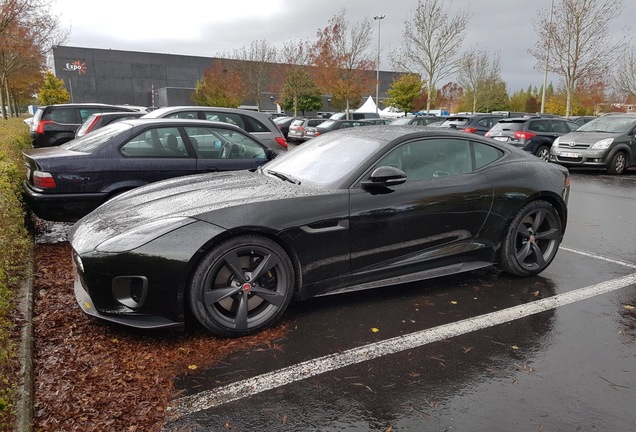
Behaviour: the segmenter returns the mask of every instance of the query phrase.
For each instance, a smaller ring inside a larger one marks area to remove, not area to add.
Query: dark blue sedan
[[[276,153],[239,128],[225,123],[194,120],[168,119],[122,120],[58,147],[50,147],[26,150],[22,153],[27,169],[27,175],[23,187],[23,195],[28,206],[39,217],[47,220],[73,222],[87,214],[111,198],[128,190],[160,180],[198,173],[253,169],[275,157]]]

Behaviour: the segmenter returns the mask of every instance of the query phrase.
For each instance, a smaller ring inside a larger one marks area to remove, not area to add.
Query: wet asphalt
[[[636,216],[636,170],[621,176],[609,176],[602,172],[572,170],[568,228],[560,250],[552,265],[537,278],[512,278],[492,268],[440,279],[319,298],[292,304],[284,319],[289,329],[285,338],[270,349],[234,354],[209,370],[198,370],[176,380],[172,419],[164,426],[163,431],[608,431],[636,431],[636,240],[632,221]],[[372,359],[360,358],[347,362],[348,351],[368,347],[371,351],[393,340],[456,326],[458,322],[464,326],[457,335],[440,337],[405,348],[403,338]],[[604,292],[556,306],[550,302],[599,286]],[[525,315],[527,306],[548,304],[544,311]],[[58,224],[49,234],[53,239],[68,228]],[[508,314],[501,322],[488,324],[491,315]],[[310,369],[323,367],[328,362],[324,372]]]

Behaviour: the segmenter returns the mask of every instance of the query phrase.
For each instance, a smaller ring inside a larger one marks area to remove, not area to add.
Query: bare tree
[[[261,94],[270,90],[273,66],[277,59],[277,49],[264,40],[252,42],[249,47],[245,46],[234,51],[230,58],[238,60],[237,64],[238,72],[244,81],[246,92],[248,98],[255,101],[259,111],[261,108]]]
[[[312,50],[311,63],[315,66],[314,70],[316,81],[323,91],[332,95],[334,101],[343,101],[348,118],[350,106],[354,101],[359,101],[362,93],[371,89],[374,82],[372,73],[375,63],[373,56],[369,51],[372,33],[370,19],[365,19],[350,27],[346,17],[346,10],[343,9],[329,21],[329,25],[322,30],[318,30],[318,39]]]
[[[619,60],[613,82],[613,88],[618,94],[636,96],[636,51],[632,48],[628,53]]]
[[[488,84],[501,79],[501,57],[499,52],[495,52],[491,58],[490,54],[487,50],[476,50],[465,53],[460,59],[457,72],[457,82],[473,97],[473,106],[472,111],[475,112],[478,100],[488,89]]]
[[[593,79],[605,73],[610,63],[615,60],[620,46],[618,41],[613,41],[608,33],[612,22],[623,10],[623,0],[562,0],[552,10],[551,19],[549,10],[538,10],[538,20],[533,24],[538,37],[535,47],[529,51],[537,60],[537,67],[546,68],[562,77],[566,91],[566,116],[571,115],[573,95],[578,81],[586,78]],[[545,47],[550,47],[549,51]]]
[[[436,93],[435,86],[441,79],[450,75],[457,69],[460,53],[460,47],[464,39],[466,26],[469,20],[469,11],[460,12],[452,17],[448,15],[449,3],[442,0],[419,0],[413,18],[406,21],[402,38],[402,47],[390,54],[390,58],[395,68],[420,74],[425,83],[428,95],[427,102],[427,111],[429,111]]]

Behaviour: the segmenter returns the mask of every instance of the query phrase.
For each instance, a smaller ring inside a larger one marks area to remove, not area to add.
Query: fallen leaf
[[[453,300],[454,301],[449,302],[454,305],[458,304],[458,302]]]
[[[630,310],[632,310],[636,308],[632,305],[624,305],[624,308]]]
[[[464,353],[467,353],[473,349],[473,347],[462,347],[464,351]]]
[[[191,364],[193,365],[189,365],[188,368],[190,370],[195,370],[197,369],[197,365]]]
[[[510,347],[514,350],[518,350],[519,348],[518,346],[514,345],[513,345]]]
[[[374,327],[375,328],[371,328],[371,331],[375,333],[379,332],[380,331],[379,329]]]
[[[535,291],[533,293],[532,291],[532,295],[535,297],[538,297],[540,295],[540,291]]]

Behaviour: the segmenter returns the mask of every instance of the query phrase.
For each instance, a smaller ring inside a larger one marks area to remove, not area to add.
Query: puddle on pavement
[[[36,244],[54,244],[68,241],[68,234],[71,228],[75,224],[64,222],[53,222],[40,219],[35,216],[32,216],[32,228]]]

